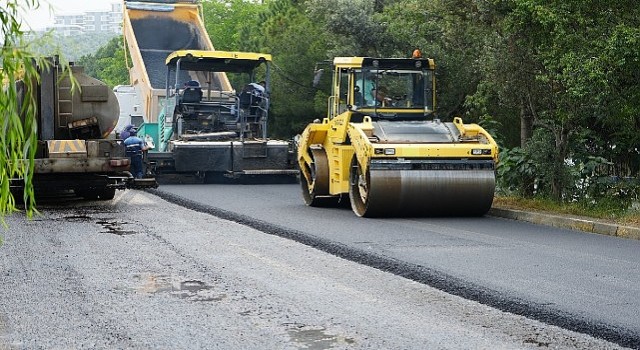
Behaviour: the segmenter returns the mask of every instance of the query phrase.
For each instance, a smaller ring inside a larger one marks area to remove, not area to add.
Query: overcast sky
[[[29,26],[34,30],[40,30],[45,28],[45,27],[53,25],[53,14],[79,14],[87,11],[96,10],[110,10],[112,3],[118,3],[123,0],[40,0],[40,8],[36,10],[31,10],[24,14],[24,19]]]

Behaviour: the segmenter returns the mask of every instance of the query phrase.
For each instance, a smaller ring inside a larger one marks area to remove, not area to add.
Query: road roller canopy
[[[270,54],[247,52],[213,51],[197,50],[183,50],[174,52],[167,57],[166,62],[167,66],[174,67],[180,64],[179,70],[219,72],[226,72],[237,73],[250,72],[254,70],[259,66],[267,62],[271,62],[272,58]]]
[[[359,111],[375,118],[402,118],[417,119],[432,115],[434,110],[435,92],[435,84],[434,77],[435,63],[433,59],[427,58],[384,58],[362,57],[336,57],[333,62],[334,66],[333,91],[333,103],[329,118],[334,117],[348,110]]]
[[[235,87],[227,91],[240,90],[245,84],[265,80],[268,87],[270,79],[270,65],[272,58],[271,54],[248,52],[201,50],[179,50],[171,53],[165,60],[167,68],[167,82],[175,81],[174,89],[178,89],[186,81],[212,82],[205,87],[209,90],[224,90],[211,76],[224,73]]]
[[[429,58],[384,58],[362,57],[334,57],[334,66],[337,68],[364,68],[387,69],[411,69],[413,68],[435,70],[435,63],[433,59]]]

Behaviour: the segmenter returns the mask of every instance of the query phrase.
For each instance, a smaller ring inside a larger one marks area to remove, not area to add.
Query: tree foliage
[[[129,74],[125,62],[125,49],[122,35],[112,38],[107,44],[99,48],[95,54],[90,54],[82,56],[77,63],[84,67],[85,73],[104,82],[111,87],[123,84],[128,84],[129,80]]]
[[[619,190],[619,182],[611,182],[611,178],[637,176],[640,166],[639,135],[636,130],[640,127],[640,52],[637,48],[640,40],[640,10],[634,0],[607,1],[587,0],[375,0],[265,0],[260,2],[244,0],[204,0],[203,5],[206,26],[216,49],[261,51],[273,54],[276,69],[272,81],[273,119],[271,125],[272,136],[291,136],[301,131],[306,124],[326,114],[326,93],[311,87],[316,64],[340,56],[371,56],[408,57],[415,48],[421,48],[425,56],[435,58],[437,67],[437,116],[445,121],[459,115],[469,122],[479,122],[490,126],[501,146],[501,164],[498,170],[500,189],[527,195],[539,195],[564,200],[588,200],[611,195],[632,197],[636,191],[632,189]]]
[[[637,38],[638,12],[630,1],[609,2],[595,1],[518,1],[499,2],[502,11],[492,11],[500,14],[492,25],[501,36],[494,47],[501,47],[502,54],[489,57],[497,62],[484,79],[489,81],[493,77],[505,77],[502,70],[513,67],[518,75],[510,78],[515,84],[498,85],[496,93],[510,99],[512,106],[520,94],[519,108],[523,119],[529,116],[536,128],[545,130],[553,137],[547,141],[551,149],[547,162],[539,160],[540,165],[552,171],[551,179],[545,188],[554,199],[572,199],[568,195],[576,184],[570,175],[575,170],[574,163],[580,168],[590,161],[588,157],[599,156],[613,159],[611,150],[617,147],[615,139],[610,137],[608,125],[613,124],[619,126],[618,132],[634,127],[635,119],[630,115],[624,115],[614,101],[621,101],[637,94],[637,87],[625,79],[629,74],[637,75],[638,51],[629,51],[627,44]],[[624,110],[636,110],[635,102],[626,100]],[[611,38],[620,38],[620,34],[625,38],[611,46]],[[530,135],[523,135],[523,145],[527,144]],[[616,138],[627,144],[623,138]]]
[[[35,39],[41,43],[35,49],[36,53],[47,56],[58,55],[65,58],[70,61],[77,62],[81,57],[90,53],[94,53],[100,48],[108,44],[116,35],[110,32],[96,32],[82,33],[71,36],[65,36],[53,31],[51,32],[41,32],[35,33]],[[34,33],[30,33],[32,36]]]
[[[203,13],[205,20],[205,26],[207,31],[216,50],[237,51],[250,51],[255,49],[252,44],[252,38],[255,33],[255,29],[259,29],[258,16],[261,11],[263,6],[256,2],[251,1],[237,0],[220,1],[218,0],[205,0],[203,3]]]
[[[32,216],[35,211],[34,191],[32,185],[32,179],[34,171],[34,161],[37,145],[37,132],[36,117],[37,101],[33,89],[33,85],[24,82],[39,81],[39,76],[35,65],[46,66],[47,62],[43,58],[33,54],[38,43],[27,41],[21,28],[20,11],[33,9],[38,7],[38,1],[34,0],[24,1],[6,1],[6,6],[0,9],[0,35],[3,39],[0,55],[1,60],[0,73],[3,91],[0,95],[0,164],[0,219],[4,225],[4,217],[17,210],[16,201],[10,187],[12,179],[24,179],[24,186],[23,199],[27,216]]]
[[[274,56],[275,73],[272,82],[273,120],[270,120],[271,131],[274,136],[285,137],[300,132],[309,121],[322,116],[322,112],[315,109],[314,99],[317,91],[312,86],[315,63],[326,59],[324,35],[318,25],[308,17],[302,6],[288,0],[279,0],[270,3],[265,9],[260,18],[262,25],[258,46],[260,51],[269,52]]]

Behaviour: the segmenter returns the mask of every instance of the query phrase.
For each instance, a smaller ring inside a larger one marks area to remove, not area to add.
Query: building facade
[[[64,36],[71,36],[92,33],[112,33],[117,34],[121,33],[121,29],[123,17],[122,3],[111,3],[111,10],[97,11],[90,11],[80,14],[64,14],[54,15],[54,26],[46,28],[47,31],[51,30],[57,34]]]

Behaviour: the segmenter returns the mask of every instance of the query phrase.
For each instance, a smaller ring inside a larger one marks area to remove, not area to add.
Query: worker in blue
[[[149,148],[141,138],[137,137],[137,129],[134,127],[129,130],[129,135],[124,141],[126,148],[126,154],[131,160],[131,172],[134,177],[138,179],[143,177],[143,152],[149,149]]]

